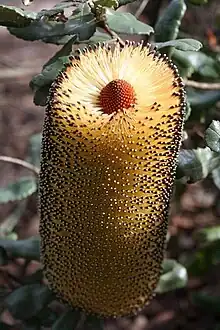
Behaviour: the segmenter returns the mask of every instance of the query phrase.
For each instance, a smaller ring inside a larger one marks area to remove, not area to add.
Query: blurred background
[[[136,317],[126,318],[106,322],[106,330],[126,329],[131,330],[176,330],[180,329],[189,330],[220,330],[220,242],[210,248],[204,252],[204,248],[197,250],[201,238],[198,234],[200,229],[220,225],[220,191],[211,177],[207,178],[201,181],[181,187],[182,191],[173,200],[171,208],[167,257],[176,259],[180,262],[190,264],[189,271],[189,279],[187,287],[156,296],[154,300]],[[33,104],[33,93],[29,87],[29,83],[32,77],[40,72],[43,64],[58,50],[57,46],[40,42],[30,42],[19,39],[9,34],[6,28],[0,27],[0,155],[15,157],[21,159],[27,159],[30,142],[30,138],[41,131],[44,112],[44,108]],[[183,35],[200,40],[209,48],[220,54],[220,0],[212,0],[204,6],[189,6],[182,22],[181,29]],[[0,223],[4,226],[11,225],[19,217],[19,221],[16,227],[16,233],[20,239],[27,238],[38,233],[39,218],[37,216],[36,197],[29,197],[26,201],[8,203],[0,206]],[[158,17],[169,2],[165,0],[143,0],[127,6],[122,10],[127,10],[135,14],[141,20],[153,26]],[[0,286],[10,289],[17,284],[13,277],[20,278],[38,267],[38,263],[33,262],[24,268],[25,261],[19,259],[5,267],[0,268]],[[4,187],[22,175],[28,175],[28,171],[16,165],[0,162],[0,187]],[[203,137],[204,131],[203,123],[191,120],[187,127],[191,145]],[[57,2],[49,0],[45,1],[37,0],[28,8],[38,11],[43,8],[50,8]],[[216,101],[213,110],[217,120],[220,116],[220,101]],[[9,313],[5,312],[2,318],[11,324],[15,324]],[[24,6],[18,1],[1,1],[0,2],[9,5]],[[199,291],[199,295],[195,294]]]

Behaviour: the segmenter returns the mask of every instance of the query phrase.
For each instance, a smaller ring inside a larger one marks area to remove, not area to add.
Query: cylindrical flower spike
[[[145,47],[128,42],[123,48],[117,43],[113,46],[101,45],[81,51],[79,56],[73,57],[52,86],[44,122],[40,179],[40,213],[41,257],[46,277],[52,290],[72,306],[103,316],[120,316],[135,313],[145,305],[152,297],[160,276],[167,232],[169,200],[172,193],[177,157],[181,141],[185,102],[183,85],[176,68],[168,58],[151,50],[149,45]]]

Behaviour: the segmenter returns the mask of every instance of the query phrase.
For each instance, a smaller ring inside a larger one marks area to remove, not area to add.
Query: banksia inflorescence
[[[80,51],[78,56],[70,57],[70,62],[59,75],[52,87],[46,112],[43,132],[42,153],[40,177],[41,255],[46,277],[53,291],[72,306],[103,316],[119,316],[134,313],[145,305],[151,298],[159,280],[164,252],[168,221],[168,208],[174,180],[177,157],[181,141],[185,102],[183,85],[176,68],[166,56],[158,54],[148,46],[127,42],[123,48],[117,43],[111,47],[105,44]]]

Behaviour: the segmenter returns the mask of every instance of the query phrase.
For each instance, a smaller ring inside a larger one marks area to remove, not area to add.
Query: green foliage
[[[183,51],[198,51],[202,46],[201,42],[198,41],[193,39],[175,39],[177,40],[172,40],[164,42],[158,42],[155,44],[158,50],[168,47],[173,47],[178,50]]]
[[[24,199],[36,192],[37,188],[37,185],[36,178],[32,177],[23,177],[5,187],[0,189],[0,203],[4,203],[16,201]]]
[[[30,86],[33,91],[35,104],[45,106],[51,85],[75,49],[99,42],[111,43],[117,37],[141,35],[148,40],[149,36],[158,50],[168,55],[176,65],[182,77],[186,81],[190,78],[199,81],[211,82],[220,80],[220,62],[215,53],[203,50],[201,42],[190,38],[182,39],[181,32],[181,22],[186,10],[186,3],[202,5],[207,0],[172,0],[159,18],[154,28],[140,21],[131,13],[116,11],[119,7],[133,2],[133,0],[99,0],[95,2],[82,2],[66,0],[58,3],[50,9],[44,9],[39,12],[31,12],[12,6],[0,5],[0,25],[5,26],[11,34],[19,38],[31,41],[40,40],[45,43],[59,44],[59,49],[43,66],[41,72],[32,78]],[[184,133],[184,140],[188,139],[187,125],[194,123],[203,124],[204,128],[204,137],[201,144],[186,149],[182,148],[179,155],[177,171],[177,181],[181,187],[180,192],[187,182],[195,182],[210,177],[220,190],[220,124],[213,115],[217,103],[220,99],[220,90],[204,90],[188,86],[186,90],[187,96],[187,104],[185,116],[186,126]],[[46,286],[42,284],[43,276],[40,268],[32,274],[24,277],[22,284],[5,299],[4,305],[12,314],[15,318],[23,321],[23,329],[40,329],[44,326],[54,330],[75,329],[84,319],[84,330],[94,329],[99,330],[103,329],[103,321],[91,316],[87,316],[76,310],[69,310],[60,315],[52,310],[49,303],[55,298]],[[40,256],[39,249],[40,245],[38,237],[18,241],[14,230],[27,205],[26,198],[35,193],[37,189],[36,177],[23,177],[4,188],[0,188],[0,203],[5,203],[9,201],[17,201],[17,206],[0,226],[0,265],[6,265],[15,258],[23,258],[28,262],[34,260],[39,262]],[[162,274],[157,289],[158,294],[186,287],[188,279],[188,274],[203,275],[212,267],[220,262],[220,227],[204,229],[198,232],[195,239],[199,247],[191,257],[189,262],[184,265],[172,259],[164,260]],[[32,136],[29,142],[27,162],[39,168],[40,164],[40,155],[41,133]],[[196,304],[205,308],[213,306],[213,311],[219,312],[219,297],[214,301],[211,296],[199,294],[193,298]],[[12,328],[6,324],[0,322],[0,328],[4,330]],[[66,16],[65,9],[69,9],[70,14]]]
[[[12,27],[17,28],[25,27],[31,24],[36,18],[36,14],[34,13],[29,12],[25,11],[22,9],[11,6],[0,5],[0,25],[8,27]]]
[[[117,33],[126,34],[130,34],[134,35],[135,34],[148,35],[153,32],[153,28],[148,25],[141,22],[136,19],[132,14],[128,13],[115,12],[114,10],[110,9],[106,9],[106,14],[105,12],[107,24],[110,28],[111,29]]]
[[[185,287],[187,285],[188,279],[187,271],[185,267],[174,260],[169,259],[165,259],[163,263],[163,272],[160,278],[156,291],[158,293],[163,293],[177,289]]]
[[[190,182],[195,182],[201,180],[205,178],[216,168],[220,166],[220,157],[219,153],[213,152],[210,148],[206,147],[207,148],[199,148],[195,149],[187,150],[182,149],[179,154],[178,173],[181,176],[186,176]]]
[[[175,39],[177,38],[181,21],[185,13],[186,9],[186,5],[184,0],[172,0],[170,4],[165,10],[164,12],[158,20],[155,27],[155,40],[158,42],[164,42]]]

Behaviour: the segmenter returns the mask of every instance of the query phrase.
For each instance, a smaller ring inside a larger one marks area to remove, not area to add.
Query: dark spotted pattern
[[[167,231],[169,202],[175,175],[176,161],[181,141],[185,102],[182,82],[174,65],[165,57],[149,50],[150,55],[155,65],[155,81],[161,75],[166,75],[169,87],[163,94],[155,92],[157,101],[143,109],[136,108],[118,112],[114,116],[106,117],[83,104],[72,94],[70,76],[71,70],[79,65],[81,59],[71,57],[70,62],[56,80],[52,87],[44,121],[40,178],[40,213],[41,257],[46,277],[52,290],[72,306],[103,316],[119,316],[134,313],[143,307],[152,297],[160,276]],[[125,47],[135,47],[132,43]]]

